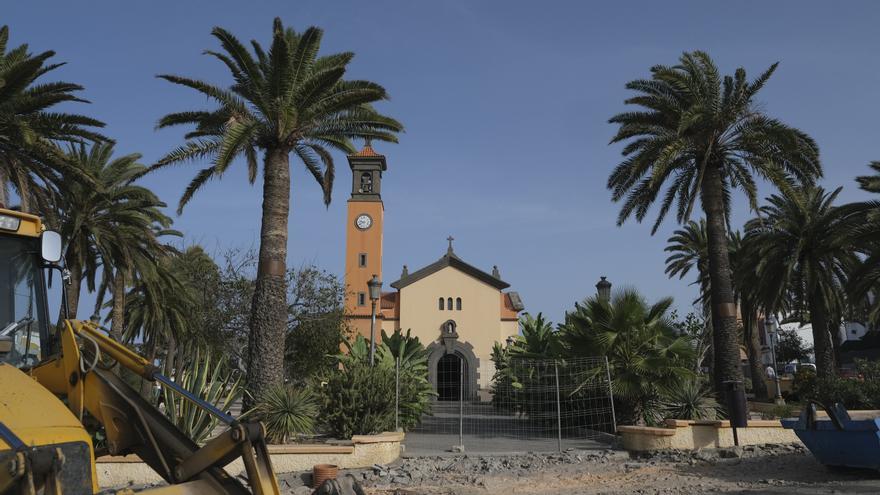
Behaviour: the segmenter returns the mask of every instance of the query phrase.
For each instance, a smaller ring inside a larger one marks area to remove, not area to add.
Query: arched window
[[[372,178],[372,174],[368,172],[364,172],[361,176],[361,181],[360,192],[363,193],[368,194],[373,192]]]
[[[442,311],[443,309],[444,311],[444,298],[440,297],[438,301],[438,309]]]
[[[459,297],[460,298],[456,298],[456,310],[459,310],[459,312],[462,308],[462,299]]]
[[[453,308],[453,300],[450,296],[447,300],[447,308],[448,310],[452,310]]]

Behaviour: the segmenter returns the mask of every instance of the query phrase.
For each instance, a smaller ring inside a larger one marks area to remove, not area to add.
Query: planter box
[[[728,421],[694,421],[668,419],[665,427],[622,426],[617,429],[621,434],[624,449],[631,451],[647,451],[672,449],[693,450],[704,448],[722,448],[734,446],[733,433]],[[799,443],[797,436],[791,431],[783,428],[780,421],[772,420],[750,420],[748,428],[738,428],[737,432],[740,445],[758,445],[762,444]]]
[[[333,464],[343,469],[365,468],[377,464],[388,464],[399,458],[404,434],[396,432],[387,432],[375,435],[358,435],[347,441],[334,444],[309,444],[269,445],[268,448],[275,473],[310,471],[315,464]],[[106,456],[97,459],[97,471],[99,486],[106,487],[162,483],[163,479],[135,455],[122,457]],[[236,459],[224,468],[233,476],[245,472],[241,459]]]

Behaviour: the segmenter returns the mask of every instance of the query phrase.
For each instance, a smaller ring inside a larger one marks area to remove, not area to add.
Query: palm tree
[[[173,376],[175,366],[180,369],[177,359],[179,344],[183,342],[194,343],[189,334],[191,317],[194,310],[194,296],[191,288],[187,286],[173,270],[172,255],[167,255],[157,260],[156,268],[153,272],[134,281],[132,288],[126,293],[124,305],[124,317],[125,325],[122,339],[129,344],[139,341],[143,344],[144,354],[151,363],[161,349],[165,348],[164,367],[163,373],[167,376]],[[150,382],[143,380],[141,394],[146,398],[150,397]]]
[[[710,314],[708,305],[710,297],[710,290],[708,248],[705,220],[701,218],[699,222],[688,221],[682,229],[676,230],[667,241],[667,247],[663,250],[672,254],[665,261],[666,267],[665,272],[669,278],[677,276],[680,280],[687,276],[691,269],[696,268],[697,278],[694,283],[699,285],[699,297],[694,300],[694,304],[702,304],[706,315]]]
[[[682,384],[684,379],[692,377],[691,363],[694,358],[694,350],[690,338],[678,335],[668,314],[673,301],[670,297],[650,305],[641,294],[631,288],[615,292],[609,301],[597,296],[576,305],[575,310],[566,314],[565,321],[558,330],[567,356],[606,356],[609,364],[614,396],[622,405],[618,409],[625,424],[655,423],[662,419],[662,397]]]
[[[757,275],[756,268],[758,261],[755,246],[748,237],[743,237],[739,231],[735,231],[730,236],[730,257],[732,274],[736,297],[739,307],[742,326],[742,339],[747,351],[753,393],[760,398],[768,397],[767,385],[764,376],[764,370],[761,358],[760,330],[758,326],[759,313],[764,306],[761,302],[766,299],[764,292],[767,288],[762,286],[760,279]],[[767,313],[765,308],[765,319]]]
[[[761,216],[747,223],[748,236],[754,237],[758,275],[769,292],[768,308],[775,309],[783,299],[790,298],[792,308],[802,323],[808,320],[812,325],[816,363],[819,377],[834,376],[834,348],[831,334],[843,315],[847,304],[845,293],[849,275],[858,262],[852,241],[853,234],[861,224],[859,205],[834,206],[834,202],[842,188],[838,188],[829,193],[818,185],[782,195],[774,195],[767,199],[768,205],[760,208]]]
[[[0,28],[0,205],[9,205],[9,184],[20,198],[22,210],[31,211],[36,207],[45,214],[49,211],[47,205],[56,189],[64,186],[61,171],[80,180],[88,179],[66,163],[54,142],[98,141],[107,139],[88,128],[104,127],[100,121],[80,115],[49,111],[52,107],[65,102],[87,102],[75,95],[83,87],[65,82],[38,82],[39,78],[64,64],[48,62],[54,55],[54,51],[46,51],[35,55],[29,52],[26,44],[7,50],[9,35],[8,25]]]
[[[267,52],[256,40],[251,42],[252,53],[232,34],[218,26],[211,32],[220,43],[223,52],[207,51],[228,67],[234,81],[227,89],[204,81],[173,75],[159,75],[167,81],[196,90],[218,105],[210,110],[186,111],[167,115],[159,121],[158,128],[180,125],[195,125],[195,129],[185,135],[187,142],[158,161],[150,170],[208,157],[212,163],[197,173],[181,197],[178,213],[208,180],[221,177],[235,159],[243,156],[251,184],[257,179],[259,150],[263,151],[263,203],[257,280],[253,300],[250,323],[247,386],[256,399],[264,389],[282,382],[284,340],[286,324],[286,268],[290,183],[289,155],[293,152],[323,189],[325,204],[329,204],[335,171],[331,150],[354,152],[350,139],[360,137],[396,142],[395,133],[403,129],[398,122],[377,112],[370,104],[388,98],[383,87],[368,81],[343,79],[353,53],[318,56],[323,31],[313,26],[300,34],[283,26],[281,20],[275,18],[271,46]]]
[[[117,302],[123,301],[118,292],[124,289],[124,278],[119,276],[136,269],[149,273],[155,265],[155,256],[162,251],[156,238],[172,221],[159,210],[165,206],[150,190],[132,183],[133,179],[146,168],[137,162],[141,155],[133,154],[113,158],[113,144],[99,143],[88,148],[83,145],[70,146],[65,159],[82,173],[91,177],[97,188],[81,182],[71,181],[64,195],[60,196],[56,205],[60,216],[61,233],[67,244],[65,258],[70,277],[67,296],[71,319],[76,317],[82,281],[86,282],[89,291],[95,291],[98,268],[103,267],[102,287],[97,300],[96,311],[103,303],[103,293],[111,280],[122,281],[113,287]],[[122,339],[121,319],[116,308],[112,333],[116,339]]]
[[[875,173],[875,175],[869,176],[860,176],[856,179],[861,189],[869,192],[880,193],[880,161],[873,161],[868,165]]]
[[[703,316],[707,319],[711,317],[710,298],[710,286],[708,250],[708,245],[705,220],[701,218],[698,222],[691,220],[686,223],[683,228],[676,230],[667,241],[668,246],[663,250],[671,254],[665,261],[666,268],[665,272],[669,278],[677,276],[681,280],[690,273],[691,269],[696,269],[696,279],[693,283],[699,285],[699,295],[692,303],[701,305]],[[710,375],[714,375],[714,354],[711,327],[707,327],[706,344],[704,351],[704,358],[696,363],[696,368],[700,369],[703,364],[708,368]]]
[[[759,300],[754,293],[757,284],[754,278],[754,265],[750,260],[750,252],[744,244],[741,234],[737,230],[728,236],[728,245],[735,301],[738,305],[742,327],[743,342],[746,346],[749,361],[751,380],[754,393],[759,397],[766,397],[766,385],[760,360],[761,352],[756,325],[758,320]],[[693,303],[701,303],[705,316],[710,314],[709,302],[711,290],[708,269],[708,244],[705,221],[701,218],[699,222],[690,221],[681,229],[675,231],[668,241],[665,251],[672,253],[666,260],[666,272],[669,277],[678,276],[681,280],[694,266],[697,271],[697,282],[700,286],[700,295]]]
[[[514,337],[511,345],[506,348],[511,357],[545,359],[553,359],[559,356],[561,351],[558,332],[554,331],[553,324],[545,319],[541,312],[535,317],[528,313],[524,313],[519,320],[521,334]]]
[[[736,313],[727,244],[727,225],[730,197],[734,189],[743,190],[753,209],[757,207],[756,176],[772,183],[782,190],[790,189],[793,178],[808,184],[821,174],[817,145],[806,134],[764,114],[752,101],[776,69],[775,63],[752,82],[747,81],[744,68],[737,69],[734,75],[722,77],[708,54],[698,51],[682,54],[678,66],[652,66],[651,79],[630,81],[626,87],[640,94],[625,101],[643,110],[620,113],[609,120],[620,127],[610,143],[627,142],[622,152],[625,159],[612,172],[607,183],[614,201],[623,201],[617,224],[633,216],[641,222],[662,191],[661,207],[651,233],[656,231],[670,209],[676,206],[676,218],[679,223],[688,221],[698,199],[706,218],[715,365],[715,387],[719,392],[724,381],[741,379],[736,327]]]
[[[864,216],[863,225],[856,231],[854,240],[866,256],[864,260],[853,274],[851,278],[853,282],[851,289],[854,300],[860,300],[869,308],[868,315],[869,319],[875,322],[880,322],[880,267],[880,201],[875,200],[861,203]],[[856,179],[861,189],[873,193],[880,193],[880,162],[875,161],[868,164],[876,174],[868,176],[861,176]]]

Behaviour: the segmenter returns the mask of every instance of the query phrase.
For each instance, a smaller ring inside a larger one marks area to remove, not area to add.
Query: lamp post
[[[599,300],[609,301],[611,296],[611,290],[612,284],[606,280],[606,276],[601,276],[599,281],[596,285],[597,293]]]
[[[770,339],[770,343],[772,360],[772,364],[774,372],[774,377],[776,388],[776,395],[775,402],[778,404],[784,404],[785,402],[781,394],[779,375],[776,357],[776,340],[778,327],[778,323],[774,315],[765,317],[764,325]]]
[[[370,340],[370,363],[372,367],[374,365],[375,347],[375,336],[376,310],[377,302],[381,296],[381,291],[382,283],[378,278],[376,274],[374,274],[367,284],[369,289],[369,296],[371,300],[371,317]]]

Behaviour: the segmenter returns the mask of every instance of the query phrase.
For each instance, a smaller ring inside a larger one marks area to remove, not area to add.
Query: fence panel
[[[407,448],[409,452],[424,452],[460,449],[470,452],[507,452],[563,450],[567,448],[602,448],[615,430],[615,422],[609,372],[605,358],[581,358],[566,360],[537,360],[515,358],[497,371],[492,384],[490,401],[475,400],[462,381],[463,370],[450,367],[443,373],[438,373],[437,387],[438,399],[433,403],[432,413],[423,417],[422,424],[408,435]]]

